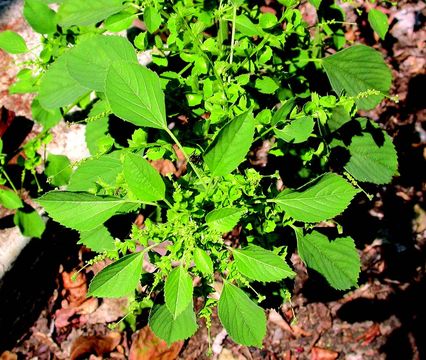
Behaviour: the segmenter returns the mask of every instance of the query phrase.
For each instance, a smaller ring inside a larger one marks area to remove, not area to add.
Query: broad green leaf
[[[282,279],[295,276],[295,274],[286,262],[279,256],[270,251],[255,245],[250,245],[242,249],[237,249],[233,250],[233,255],[239,272],[250,279],[263,282],[278,281]]]
[[[56,13],[51,9],[48,6],[44,1],[40,0],[25,0],[23,12],[25,18],[32,28],[37,32],[41,34],[50,34],[56,32]]]
[[[59,24],[64,27],[69,27],[73,25],[82,26],[92,25],[107,18],[109,16],[119,12],[124,9],[123,0],[64,0],[61,5],[58,11],[58,20]]]
[[[102,116],[101,114],[110,109],[109,105],[107,101],[97,101],[93,106],[89,114],[89,117],[97,117],[97,119],[86,124],[85,134],[86,144],[89,150],[90,154],[95,155],[106,152],[104,148],[104,144],[109,142],[111,145],[115,142],[112,137],[108,132],[109,128],[109,120],[108,115]]]
[[[113,186],[115,185],[117,176],[122,170],[122,165],[120,159],[120,151],[117,151],[110,154],[88,159],[82,163],[72,175],[70,181],[68,188],[69,191],[82,191],[95,192],[97,188],[97,183],[107,184]]]
[[[86,231],[91,230],[99,226],[112,216],[118,213],[124,213],[132,211],[137,208],[138,204],[129,200],[108,196],[93,195],[88,193],[84,193],[63,191],[50,191],[35,201],[43,206],[52,219],[67,227],[81,231]]]
[[[156,306],[151,311],[149,319],[149,325],[155,334],[166,342],[170,346],[173,342],[186,339],[193,335],[198,328],[195,315],[193,309],[192,302],[178,317],[174,319],[172,314],[168,310],[166,305]]]
[[[246,15],[243,14],[238,16],[237,15],[235,25],[236,29],[244,35],[251,37],[253,36],[260,35],[260,32],[258,28]]]
[[[203,250],[199,248],[195,248],[193,255],[194,258],[193,258],[196,268],[205,276],[213,275],[213,263],[209,255]]]
[[[274,94],[279,87],[278,85],[272,78],[268,77],[264,77],[256,79],[255,86],[259,91],[260,92],[264,94]]]
[[[221,296],[218,305],[218,314],[222,324],[232,339],[237,343],[248,346],[256,346],[261,348],[263,339],[266,333],[266,317],[264,311],[249,298],[246,293],[237,287],[227,282],[225,282]]]
[[[379,36],[382,40],[384,40],[389,28],[388,19],[387,15],[380,11],[376,9],[370,9],[368,13],[368,20],[372,28]]]
[[[165,185],[160,175],[149,162],[139,155],[128,153],[126,153],[123,165],[124,176],[127,184],[130,190],[139,200],[146,201],[155,201],[164,199],[165,195]]]
[[[213,176],[222,176],[232,172],[245,158],[251,146],[255,129],[255,120],[250,112],[245,112],[235,118],[221,129],[219,133],[204,155],[204,159]]]
[[[130,254],[123,257],[117,261],[107,266],[96,275],[91,282],[89,287],[87,296],[110,298],[117,298],[126,296],[132,293],[136,288],[139,282],[142,271],[143,255],[143,251],[138,253]]]
[[[307,222],[318,222],[330,219],[342,213],[350,203],[353,198],[359,191],[343,178],[333,173],[328,173],[320,178],[314,185],[307,185],[306,190],[300,191],[283,191],[274,200],[277,204],[282,209],[295,220]]]
[[[41,79],[40,87],[38,99],[42,107],[46,109],[55,109],[72,104],[90,91],[89,89],[80,85],[69,73],[67,66],[67,58],[69,57],[72,50],[70,50],[57,59],[49,68]]]
[[[48,157],[46,166],[45,171],[46,176],[48,176],[50,183],[55,186],[59,186],[66,185],[68,182],[72,173],[72,167],[68,157],[63,155],[59,155],[49,154]]]
[[[290,99],[286,100],[285,103],[281,104],[280,108],[275,112],[271,120],[271,125],[275,126],[275,125],[286,120],[296,105],[294,97]]]
[[[397,154],[391,139],[388,134],[383,132],[384,138],[384,142],[380,147],[376,142],[370,133],[365,133],[361,136],[355,136],[353,137],[349,146],[349,151],[351,156],[345,168],[354,178],[360,181],[370,182],[376,184],[385,184],[390,183],[393,177],[397,172],[398,165]]]
[[[225,233],[231,231],[237,224],[241,217],[245,211],[241,209],[234,207],[227,207],[225,208],[217,209],[210,212],[206,215],[206,224],[212,229],[220,231],[221,233]]]
[[[1,49],[11,54],[18,54],[27,52],[28,50],[27,46],[24,39],[18,34],[15,32],[9,30],[5,30],[7,31],[0,32],[0,49]]]
[[[108,71],[111,65],[115,61],[121,61],[137,64],[137,59],[135,51],[132,45],[126,38],[119,36],[111,36],[97,35],[78,43],[72,50],[67,58],[67,65],[69,73],[79,84],[90,89],[103,92],[105,91],[105,83]]]
[[[164,289],[166,306],[173,317],[175,320],[188,306],[190,303],[192,306],[193,296],[193,291],[192,278],[182,266],[178,266],[171,271],[166,280]]]
[[[38,86],[36,85],[37,77],[33,75],[33,71],[27,68],[23,68],[17,73],[15,82],[11,85],[10,85],[8,90],[9,94],[17,94],[32,93],[38,91]]]
[[[349,113],[345,107],[341,106],[337,106],[332,110],[332,114],[330,118],[327,122],[327,126],[328,125],[331,132],[333,132],[339,129],[345,124],[351,120],[351,117]]]
[[[297,231],[297,239],[298,251],[300,256],[307,266],[322,274],[333,287],[340,290],[345,290],[357,285],[357,281],[360,273],[360,259],[355,247],[353,239],[349,237],[342,237],[331,241],[324,235],[316,231],[304,236],[301,232]]]
[[[133,22],[137,17],[137,15],[133,13],[124,11],[117,14],[115,14],[107,18],[104,23],[106,29],[107,29],[112,32],[118,32],[126,30],[131,27],[131,26]]]
[[[383,99],[384,95],[388,93],[391,85],[391,72],[380,53],[370,47],[363,45],[357,45],[345,49],[323,59],[322,63],[332,86],[335,92],[340,95],[344,92],[349,96],[357,98],[356,102],[359,109],[368,110],[372,109]],[[368,95],[368,91],[381,92],[378,94]]]
[[[298,144],[296,143],[301,143],[307,140],[311,134],[313,130],[314,126],[314,119],[310,116],[305,116],[293,120],[282,129],[275,129],[274,132],[277,138],[279,138],[287,142],[293,143]]]
[[[158,30],[162,22],[162,20],[161,16],[155,7],[154,7],[149,6],[144,9],[144,13],[143,16],[144,22],[149,33],[153,33]]]
[[[46,109],[42,107],[38,99],[39,98],[34,98],[31,105],[32,116],[35,121],[43,126],[44,130],[48,130],[58,124],[62,118],[61,112],[59,108],[55,109]]]
[[[17,209],[24,206],[23,205],[22,201],[20,198],[16,193],[10,190],[6,189],[1,189],[0,187],[0,205],[8,209]]]
[[[140,65],[121,62],[115,62],[111,66],[106,79],[106,95],[113,113],[119,117],[136,125],[162,129],[167,128],[164,94],[161,88],[160,80],[157,74]]]
[[[14,222],[19,228],[21,232],[24,236],[37,238],[41,238],[46,226],[43,220],[39,214],[32,208],[31,211],[18,209],[14,216]]]
[[[88,231],[84,231],[80,233],[80,239],[78,243],[83,245],[89,248],[93,251],[100,253],[106,251],[110,251],[115,249],[114,242],[113,238],[105,226],[102,225],[98,227]]]

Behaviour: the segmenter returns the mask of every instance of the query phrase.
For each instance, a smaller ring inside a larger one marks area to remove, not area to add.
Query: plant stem
[[[164,129],[169,135],[179,148],[182,152],[186,160],[191,167],[198,178],[201,182],[202,185],[207,192],[207,187],[202,178],[201,175],[196,167],[191,161],[189,157],[186,153],[182,145],[176,137],[171,130],[166,127]]]
[[[233,61],[234,49],[235,43],[235,39],[236,21],[236,16],[237,8],[234,4],[233,6],[233,12],[232,27],[231,38],[231,42],[230,57],[229,62],[232,66]]]
[[[15,193],[18,194],[18,192],[13,183],[4,169],[2,167],[1,171],[3,175],[6,179]]]

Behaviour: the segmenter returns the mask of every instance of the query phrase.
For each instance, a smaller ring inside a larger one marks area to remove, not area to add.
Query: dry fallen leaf
[[[177,358],[181,349],[183,345],[183,341],[179,341],[174,343],[169,347],[167,346],[166,342],[158,338],[152,331],[149,327],[150,326],[146,326],[138,332],[137,336],[132,343],[129,356],[129,360],[173,360]]]
[[[335,351],[327,349],[325,349],[317,347],[313,347],[312,351],[311,352],[311,360],[336,360],[339,355],[339,353]]]
[[[2,353],[0,357],[0,360],[17,360],[18,358],[16,354],[9,351],[6,351]]]
[[[112,332],[105,336],[82,336],[76,339],[71,347],[71,351],[70,360],[77,360],[85,356],[85,357],[95,355],[102,358],[103,355],[112,352],[119,344],[121,340],[121,335],[117,332]]]
[[[87,280],[85,274],[81,271],[76,277],[74,281],[73,278],[74,272],[68,273],[64,271],[62,274],[63,287],[66,292],[66,298],[68,301],[70,307],[74,307],[79,305],[86,300],[87,288]]]

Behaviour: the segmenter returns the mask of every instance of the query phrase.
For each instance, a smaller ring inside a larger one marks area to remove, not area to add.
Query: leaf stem
[[[18,194],[18,192],[16,188],[6,172],[2,167],[1,170],[1,171],[3,175],[6,179],[15,193]]]
[[[186,160],[191,167],[198,178],[201,182],[201,183],[204,188],[206,192],[208,189],[201,176],[201,175],[196,167],[191,161],[189,157],[185,151],[182,145],[173,133],[169,128],[165,127],[164,129],[169,135],[179,148],[182,152]]]
[[[235,39],[236,23],[236,19],[237,5],[236,7],[234,3],[233,8],[232,29],[231,36],[231,42],[230,57],[229,62],[232,66],[233,60],[234,51],[235,43]]]

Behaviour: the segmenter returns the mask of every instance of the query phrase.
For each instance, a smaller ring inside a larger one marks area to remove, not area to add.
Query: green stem
[[[232,24],[231,41],[230,58],[229,62],[232,66],[233,60],[234,51],[235,43],[235,39],[236,21],[236,16],[237,8],[234,4],[233,7],[233,13]]]
[[[182,152],[186,160],[193,170],[196,175],[200,181],[205,190],[207,191],[207,187],[202,178],[201,175],[196,167],[191,161],[189,157],[186,153],[182,145],[176,137],[171,130],[166,127],[164,129],[176,144]]]
[[[3,175],[6,179],[15,193],[18,194],[18,192],[13,183],[4,169],[2,168],[1,170]]]
[[[173,207],[171,203],[166,199],[164,198],[163,200],[170,209],[174,208]]]

